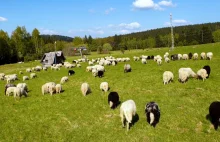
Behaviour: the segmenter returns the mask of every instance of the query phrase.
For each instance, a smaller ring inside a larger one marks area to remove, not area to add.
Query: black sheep
[[[209,77],[211,70],[210,66],[208,65],[204,66],[203,69],[205,69],[207,72],[208,76],[205,78],[209,78]]]
[[[104,73],[103,71],[98,71],[98,77],[101,77],[99,78],[103,77]]]
[[[110,92],[108,96],[108,103],[111,109],[115,109],[119,103],[119,96],[117,92]]]
[[[190,52],[188,55],[189,59],[192,59],[193,54]]]
[[[16,87],[16,85],[14,84],[6,84],[5,87],[5,96],[6,94],[7,88],[12,87]]]
[[[69,76],[73,75],[74,73],[75,75],[75,71],[71,70],[69,70],[68,73]]]
[[[212,102],[209,108],[209,115],[211,119],[211,122],[214,126],[215,130],[217,130],[219,125],[220,125],[220,102],[218,101],[214,101],[216,102]]]
[[[172,55],[171,56],[171,60],[176,61],[174,60],[178,60],[178,54],[174,54]]]
[[[146,104],[145,109],[145,110],[147,121],[151,126],[156,127],[157,123],[159,123],[160,115],[160,110],[157,103],[153,102],[150,102]]]
[[[153,60],[154,59],[154,55],[150,55],[152,56],[149,58]]]

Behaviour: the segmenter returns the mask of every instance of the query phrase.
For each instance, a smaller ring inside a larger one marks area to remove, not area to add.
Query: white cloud
[[[110,8],[106,10],[105,9],[105,13],[106,15],[115,10],[115,8],[111,8],[113,7]]]
[[[168,7],[175,6],[172,2],[173,1],[168,1],[164,0],[159,2],[160,3],[156,3],[152,0],[136,0],[132,3],[135,9],[149,9],[160,10],[164,10],[164,7]]]
[[[81,33],[85,33],[85,35],[88,34],[94,34],[103,35],[104,33],[104,32],[99,26],[98,28],[92,29],[88,29],[84,30],[86,29],[74,30],[69,30],[68,33],[73,34]]]
[[[135,29],[140,28],[141,25],[137,22],[133,22],[128,24],[124,23],[119,24],[119,28],[120,27],[127,29]]]
[[[48,29],[40,28],[40,34],[47,34],[51,35],[58,34],[58,32],[53,30]]]
[[[191,23],[185,20],[181,19],[179,20],[173,20],[172,22],[173,26],[176,26],[187,25]],[[167,26],[171,26],[170,22],[165,22],[165,24],[163,25]]]
[[[0,17],[0,22],[8,21],[7,20],[7,19],[3,17]]]

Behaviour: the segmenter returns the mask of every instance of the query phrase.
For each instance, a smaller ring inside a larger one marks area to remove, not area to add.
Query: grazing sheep
[[[172,55],[171,56],[171,60],[176,61],[174,60],[178,60],[178,54],[174,54]]]
[[[220,102],[219,101],[215,101],[213,102],[212,102],[209,108],[209,115],[211,119],[211,122],[214,126],[215,130],[217,130],[219,125],[220,125]]]
[[[27,68],[26,71],[27,72],[32,72],[31,68]]]
[[[189,59],[192,59],[193,54],[190,52],[188,55]]]
[[[193,59],[196,60],[197,60],[199,55],[197,54],[199,53],[194,53],[193,55]]]
[[[85,96],[90,93],[91,93],[91,90],[88,83],[83,83],[81,86],[81,91],[84,96]]]
[[[60,68],[56,66],[51,66],[51,70],[57,70],[55,71],[60,70]]]
[[[181,68],[180,67],[179,72],[182,71],[186,71],[188,75],[188,77],[192,77],[196,78],[197,76],[197,74],[190,68]]]
[[[81,67],[81,64],[77,64],[77,67]]]
[[[146,64],[147,62],[148,61],[144,58],[142,58],[141,62],[143,63],[141,64]]]
[[[106,82],[102,82],[100,85],[100,89],[105,92],[107,92],[109,89],[108,83]]]
[[[36,73],[31,73],[30,76],[31,80],[32,79],[37,77]]]
[[[60,83],[62,84],[68,81],[68,77],[67,76],[63,76],[65,77],[62,77]]]
[[[14,90],[14,98],[19,97],[20,98],[23,94],[26,98],[28,94],[27,93],[24,89],[25,88],[20,88],[16,87]]]
[[[208,75],[206,70],[205,69],[201,69],[197,71],[197,75],[199,79],[200,78],[204,80],[203,81],[207,78]]]
[[[130,64],[125,64],[124,67],[124,73],[131,72],[131,68]]]
[[[212,59],[213,55],[213,53],[212,52],[208,52],[207,55],[207,59],[210,60]]]
[[[118,106],[119,102],[119,96],[117,92],[110,92],[108,96],[108,103],[110,108],[113,109],[114,109]]]
[[[99,78],[103,77],[104,73],[103,71],[98,71],[98,76]]]
[[[206,54],[207,53],[203,52],[199,55],[201,56],[201,60],[205,60],[206,58]]]
[[[55,89],[56,87],[56,93],[61,93],[62,89],[62,88],[61,84],[56,84]]]
[[[4,73],[0,73],[0,80],[4,80],[5,76],[5,74]]]
[[[163,79],[164,85],[169,83],[169,82],[173,80],[174,76],[172,72],[170,71],[165,71],[163,74]]]
[[[28,80],[29,80],[29,77],[27,76],[23,76],[23,81]]]
[[[124,102],[123,102],[120,108],[120,114],[122,125],[124,128],[125,126],[124,122],[126,123],[127,120],[127,130],[129,130],[129,124],[132,123],[133,116],[137,115],[136,114],[136,106],[134,101],[132,100],[128,100]]]
[[[151,126],[156,127],[157,123],[159,123],[160,115],[160,110],[158,104],[154,102],[150,102],[146,104],[145,109],[145,110],[147,121]]]
[[[23,72],[21,71],[19,71],[19,74],[23,74]]]
[[[24,89],[24,91],[28,92],[28,88],[26,83],[18,83],[16,87],[23,89]]]
[[[41,68],[45,71],[47,71],[47,67],[45,67]]]
[[[53,93],[57,90],[55,88],[56,84],[53,82],[50,82],[46,83],[43,85],[42,86],[41,90],[42,88],[42,95],[44,95],[46,93],[50,93],[52,97]]]
[[[188,79],[188,72],[183,70],[182,70],[180,71],[179,72],[179,79],[178,79],[181,83],[185,83]]]
[[[92,68],[92,73],[95,78],[98,74],[98,72],[96,68],[94,68],[93,70]]]
[[[209,77],[211,70],[210,66],[208,65],[204,66],[203,69],[205,69],[208,75],[206,78],[210,78]]]
[[[178,60],[182,60],[183,59],[183,55],[182,54],[178,54]]]
[[[182,59],[184,60],[188,60],[189,59],[188,54],[183,54]]]
[[[75,75],[75,71],[71,70],[69,70],[68,73],[69,76],[73,75],[74,73]]]
[[[18,87],[9,87],[6,89],[6,93],[4,93],[8,96],[10,96],[10,94],[14,94],[14,90]]]
[[[160,58],[157,59],[157,64],[160,65],[162,64],[162,59]]]
[[[16,85],[14,84],[6,84],[5,87],[5,94],[6,96],[6,92],[7,88],[12,87],[16,87]]]
[[[170,59],[167,57],[165,57],[165,62],[168,63],[170,62]]]

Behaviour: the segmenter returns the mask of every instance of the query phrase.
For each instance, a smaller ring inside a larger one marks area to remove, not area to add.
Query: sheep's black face
[[[160,117],[160,110],[157,104],[158,103],[152,102],[149,103],[148,102],[145,108],[145,111],[147,119],[147,122],[150,124],[151,121],[153,121],[151,124],[154,128],[159,121]],[[152,115],[153,113],[153,118],[150,117],[150,115]],[[153,120],[151,120],[152,118]]]
[[[209,108],[209,113],[211,121],[211,122],[214,126],[215,130],[217,130],[219,125],[220,125],[220,102],[216,101],[214,102],[212,102]]]

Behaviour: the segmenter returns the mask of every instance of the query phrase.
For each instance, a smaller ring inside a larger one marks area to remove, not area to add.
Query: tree
[[[1,37],[0,38],[0,66],[1,64],[10,63],[9,60],[10,62],[10,49],[9,45],[5,39]]]
[[[156,44],[155,41],[155,39],[151,37],[148,37],[147,40],[147,47],[152,48],[154,48]]]
[[[203,44],[208,43],[212,43],[213,41],[212,32],[210,28],[211,27],[205,26],[203,26],[202,29],[202,43],[205,43]]]
[[[220,42],[220,29],[217,30],[212,33],[214,41],[215,42]]]
[[[32,32],[32,37],[31,38],[34,44],[36,54],[37,53],[39,53],[39,49],[37,48],[39,48],[40,36],[40,32],[35,28]]]
[[[112,46],[108,43],[105,43],[103,46],[103,50],[107,50],[105,51],[110,52],[112,50]]]
[[[81,44],[83,44],[83,41],[81,37],[77,36],[75,37],[74,37],[73,41],[73,45],[77,47],[78,46]]]

